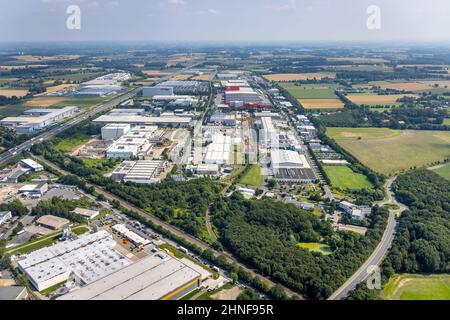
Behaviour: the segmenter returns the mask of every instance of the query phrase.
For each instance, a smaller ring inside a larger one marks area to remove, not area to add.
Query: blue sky
[[[0,0],[0,41],[89,41],[112,40],[147,41],[343,41],[450,41],[450,0],[444,0],[13,0]],[[81,30],[67,30],[66,25],[66,7],[71,4],[79,5],[82,13]],[[366,10],[369,5],[378,5],[381,9],[381,30],[368,30],[366,26],[367,15]]]

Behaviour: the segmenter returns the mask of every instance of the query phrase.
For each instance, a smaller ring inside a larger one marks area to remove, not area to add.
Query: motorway
[[[64,123],[57,126],[25,142],[20,145],[13,148],[0,155],[0,163],[7,161],[23,151],[28,150],[36,143],[39,143],[48,139],[74,126],[91,117],[109,110],[132,97],[136,94],[138,89],[132,89],[124,94],[109,101],[85,112],[79,114],[75,117]]]
[[[142,88],[134,88],[115,98],[77,115],[68,121],[40,134],[21,144],[7,151],[0,155],[0,164],[9,160],[18,154],[29,149],[36,143],[40,143],[72,127],[73,127],[91,117],[106,112],[136,95]],[[156,84],[167,80],[186,71],[196,67],[202,63],[197,63],[180,70],[177,72],[164,77],[152,83]]]
[[[396,179],[396,176],[387,181],[385,186],[387,195],[386,199],[376,203],[380,206],[389,205],[396,205],[400,208],[396,210],[390,210],[387,226],[380,242],[372,254],[360,268],[335,292],[327,300],[340,300],[345,298],[351,290],[355,289],[357,285],[363,282],[371,273],[374,270],[373,267],[380,267],[383,260],[392,244],[395,235],[397,224],[396,215],[408,209],[406,206],[398,202],[395,198],[395,196],[392,190],[392,185]]]

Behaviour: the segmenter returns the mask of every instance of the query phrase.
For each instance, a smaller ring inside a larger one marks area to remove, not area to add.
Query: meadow
[[[329,246],[325,244],[317,243],[299,243],[296,245],[300,248],[302,248],[307,250],[311,252],[316,252],[320,253],[324,255],[328,255],[332,253],[332,252]]]
[[[344,108],[344,104],[338,97],[335,93],[335,90],[340,86],[335,84],[306,84],[296,85],[293,83],[287,82],[289,83],[279,83],[279,85],[289,92],[289,93],[293,98],[297,99],[304,109],[310,109],[308,110],[319,109],[339,109]]]
[[[252,165],[250,169],[246,172],[239,182],[241,184],[249,186],[257,187],[261,187],[264,183],[264,179],[262,175],[261,174],[261,167],[258,165]]]
[[[362,175],[363,174],[353,172],[350,167],[344,166],[322,166],[328,178],[330,179],[332,187],[337,188],[344,190],[346,189],[353,190],[369,189],[373,189],[373,185],[369,181],[366,176]]]
[[[394,130],[383,128],[327,128],[327,135],[334,140],[347,151],[368,167],[380,173],[390,175],[400,171],[407,170],[414,167],[419,167],[426,166],[450,157],[450,132],[446,131],[434,131]]]
[[[432,170],[432,171],[449,181],[450,181],[450,165],[449,165],[436,169]]]
[[[383,291],[384,298],[390,300],[450,300],[450,275],[419,275],[405,274],[403,275],[396,275],[389,280]]]

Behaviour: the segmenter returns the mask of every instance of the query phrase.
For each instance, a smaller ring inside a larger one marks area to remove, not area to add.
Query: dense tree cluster
[[[294,206],[268,200],[246,200],[240,195],[236,193],[228,199],[222,199],[214,204],[211,210],[214,222],[220,231],[220,241],[231,251],[247,263],[257,269],[264,275],[273,277],[287,286],[311,299],[325,299],[347,279],[361,264],[377,244],[383,233],[387,217],[387,210],[380,208],[375,208],[369,223],[370,229],[365,237],[346,232],[335,233],[330,225],[307,212],[299,209]],[[297,246],[298,242],[319,242],[328,244],[333,251],[331,255],[310,252]]]
[[[80,215],[78,215],[71,212],[78,207],[86,207],[86,200],[69,200],[55,197],[48,200],[44,200],[40,201],[36,207],[32,209],[31,215],[38,217],[46,215],[51,215],[64,218],[70,221],[80,223],[86,222]]]
[[[0,146],[1,146],[7,149],[13,148],[13,147],[18,145],[26,141],[30,138],[28,135],[20,135],[13,131],[9,129],[4,127],[0,127]]]
[[[42,155],[47,159],[77,176],[63,177],[59,180],[70,185],[75,185],[83,189],[89,189],[83,181],[76,177],[81,177],[92,183],[103,187],[108,191],[126,200],[136,206],[180,228],[193,235],[206,240],[205,235],[205,216],[209,205],[219,194],[222,189],[221,185],[209,179],[199,179],[182,182],[178,182],[168,179],[159,184],[149,185],[144,185],[129,183],[120,183],[103,175],[102,168],[86,166],[81,159],[69,156],[60,151],[54,149],[54,145],[62,137],[34,146],[32,150],[36,154]],[[113,160],[102,165],[113,168],[117,163]],[[65,134],[70,136],[70,132]]]
[[[26,206],[23,205],[21,201],[20,201],[16,199],[8,203],[4,203],[0,204],[0,211],[9,211],[11,212],[13,216],[22,217],[28,214],[30,212],[29,211]]]
[[[450,272],[450,182],[442,178],[429,170],[421,169],[399,176],[394,186],[395,193],[399,201],[409,206],[410,210],[403,213],[400,219],[398,231],[389,255],[385,262],[386,278],[395,272],[400,273],[446,273]]]
[[[402,106],[390,109],[387,109],[383,112],[373,111],[370,109],[378,106],[359,106],[354,104],[345,97],[342,93],[337,93],[346,104],[346,108],[341,111],[320,115],[317,119],[324,127],[379,127],[377,128],[385,127],[395,129],[439,130],[450,130],[450,126],[444,124],[444,120],[447,116],[447,110],[438,108],[424,108],[420,106],[428,106],[427,101],[410,102],[410,98],[404,98]],[[386,106],[380,105],[379,108],[383,108]]]

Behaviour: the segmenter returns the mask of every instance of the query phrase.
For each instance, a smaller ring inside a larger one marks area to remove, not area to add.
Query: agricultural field
[[[184,81],[189,79],[193,76],[192,75],[186,74],[178,74],[180,75],[176,75],[169,80],[176,81]]]
[[[344,104],[341,100],[337,99],[298,99],[298,102],[302,105],[304,109],[310,110],[327,109],[340,109],[344,108]]]
[[[337,74],[333,73],[298,73],[294,74],[272,74],[264,75],[263,77],[269,81],[279,82],[300,81],[311,80],[315,79],[320,80],[326,78],[335,78]]]
[[[79,59],[81,55],[62,55],[48,56],[28,55],[17,55],[19,56],[14,56],[15,59],[20,61],[29,63],[47,61],[63,61]]]
[[[365,64],[358,65],[352,64],[354,65],[344,65],[326,66],[322,67],[328,71],[333,72],[342,71],[373,72],[393,72],[393,67],[382,64],[371,65]]]
[[[385,59],[381,58],[375,58],[357,57],[331,57],[326,59],[329,61],[336,62],[341,62],[346,61],[354,63],[379,64],[388,63],[389,61]]]
[[[15,96],[18,98],[19,98],[23,97],[27,95],[29,91],[24,89],[4,89],[0,88],[0,96],[4,96],[8,98]]]
[[[264,179],[261,173],[261,167],[258,165],[252,165],[251,167],[242,178],[239,182],[241,184],[249,186],[257,187],[261,187],[264,183]]]
[[[450,85],[450,81],[441,80],[431,81],[378,81],[370,82],[366,84],[361,84],[355,85],[355,87],[362,88],[370,88],[374,86],[380,87],[381,89],[386,90],[386,89],[395,90],[418,92],[425,92],[432,91],[430,92],[440,91],[444,92],[449,91],[448,86]]]
[[[103,97],[81,98],[74,97],[68,98],[66,98],[60,102],[56,103],[51,107],[56,107],[75,106],[81,108],[89,108],[93,106],[112,99],[114,98],[114,96],[110,96],[108,97]]]
[[[66,138],[58,143],[56,146],[56,150],[57,149],[64,152],[70,152],[79,147],[87,143],[91,138],[90,136],[83,134],[79,134],[70,138]]]
[[[50,106],[61,104],[67,98],[61,97],[41,97],[37,98],[34,98],[25,102],[24,105],[31,107],[37,107],[41,108],[52,107]]]
[[[157,77],[163,77],[168,75],[170,73],[163,72],[159,70],[145,70],[142,72],[148,76]]]
[[[390,300],[450,300],[450,275],[421,275],[406,274],[393,276],[385,286],[383,293],[383,298]]]
[[[306,109],[339,109],[344,108],[344,104],[338,97],[335,93],[335,90],[340,86],[335,84],[303,84],[297,85],[294,83],[279,83],[279,85],[288,91],[291,96],[298,100],[299,103]]]
[[[446,166],[435,169],[432,170],[432,171],[449,181],[450,181],[450,165],[446,165]]]
[[[0,119],[6,117],[12,117],[20,115],[25,111],[29,109],[30,109],[30,107],[22,104],[12,105],[0,106]]]
[[[367,177],[359,173],[355,173],[349,167],[345,166],[322,166],[325,172],[331,182],[332,187],[344,190],[348,189],[351,190],[371,189],[374,187],[367,178]]]
[[[301,84],[297,85],[294,83],[279,83],[279,85],[289,92],[295,99],[334,99],[338,98],[335,93],[335,90],[340,86],[335,84]]]
[[[361,94],[353,94],[347,95],[348,99],[355,104],[360,105],[400,105],[397,101],[401,98],[405,97],[409,97],[418,98],[418,96],[413,94],[400,94],[386,95],[382,95],[367,93]]]
[[[327,135],[334,140],[347,151],[368,167],[380,173],[390,175],[400,171],[407,170],[413,167],[422,167],[450,157],[450,132],[446,131],[429,131],[401,130],[393,130],[385,128],[327,128]]]
[[[58,91],[69,88],[74,88],[80,86],[76,84],[60,84],[62,85],[51,86],[46,88],[46,92],[44,93],[39,94],[35,95],[36,97],[46,95],[46,94]]]
[[[328,255],[332,253],[332,252],[329,246],[325,244],[317,243],[299,243],[296,245],[300,248],[302,248],[307,250],[311,252],[316,252],[320,253],[324,255]]]
[[[214,74],[201,74],[203,75],[194,76],[192,79],[192,80],[197,81],[212,81],[214,77]]]

